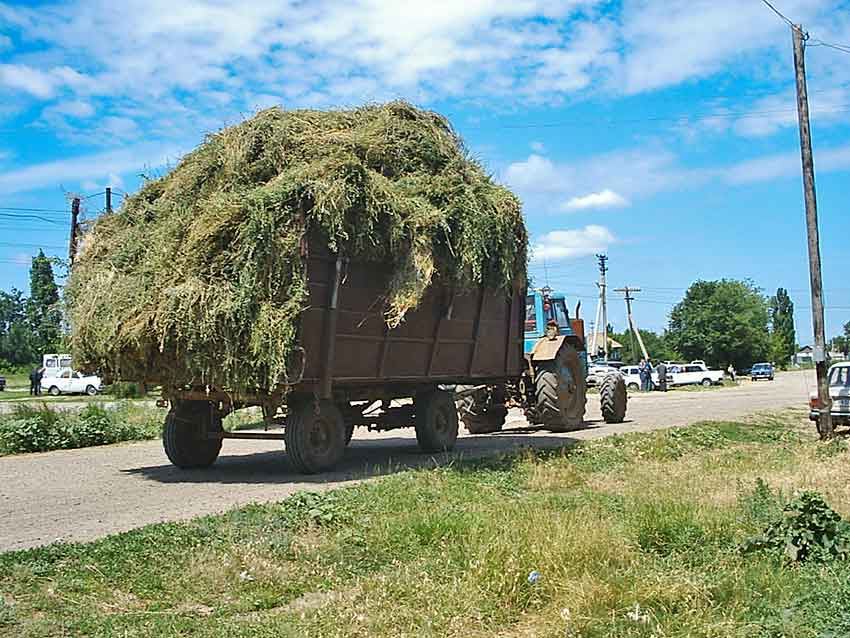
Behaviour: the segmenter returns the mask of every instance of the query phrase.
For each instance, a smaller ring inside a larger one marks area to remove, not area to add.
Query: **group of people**
[[[657,374],[658,380],[657,389],[663,392],[667,392],[667,368],[665,363],[661,362],[653,368],[651,360],[641,359],[638,367],[642,391],[651,391],[656,387],[652,379],[652,374],[654,370]]]
[[[42,366],[38,368],[33,369],[29,376],[30,382],[30,395],[35,396],[41,396],[41,385],[45,370]]]

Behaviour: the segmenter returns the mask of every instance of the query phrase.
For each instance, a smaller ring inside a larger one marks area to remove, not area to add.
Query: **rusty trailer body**
[[[459,291],[436,281],[416,309],[408,312],[400,325],[390,330],[385,320],[385,293],[391,272],[385,265],[352,261],[311,246],[307,260],[309,302],[301,317],[298,340],[300,360],[292,365],[287,384],[251,395],[231,393],[225,388],[200,387],[173,389],[166,394],[171,404],[162,439],[169,459],[180,468],[206,467],[216,460],[224,438],[283,438],[291,463],[299,470],[308,474],[329,469],[340,460],[356,426],[380,430],[415,426],[419,446],[428,453],[451,449],[457,436],[458,422],[453,385],[462,384],[477,387],[505,384],[526,375],[528,363],[523,353],[526,286],[520,279],[511,290],[476,289]],[[268,423],[283,426],[283,432],[225,432],[221,425],[223,415],[249,405],[261,405]]]

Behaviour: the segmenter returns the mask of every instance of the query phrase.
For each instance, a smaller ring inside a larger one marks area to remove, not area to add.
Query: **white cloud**
[[[89,155],[32,165],[0,174],[0,194],[8,194],[31,191],[38,188],[57,187],[61,184],[79,183],[88,180],[108,179],[110,175],[141,171],[147,167],[157,167],[165,164],[180,154],[176,147],[164,148],[158,145],[141,145]]]
[[[72,86],[79,87],[87,83],[87,78],[82,74],[66,66],[50,68],[47,72],[26,65],[12,64],[0,64],[0,84],[29,94],[40,99],[50,99],[58,89],[65,86]]]
[[[717,171],[725,181],[734,185],[774,180],[801,175],[801,160],[799,151],[779,154],[769,155],[745,161]],[[825,149],[815,150],[815,172],[830,172],[850,169],[850,145]]]
[[[631,205],[629,200],[617,193],[609,189],[604,190],[582,196],[573,197],[563,204],[562,208],[567,211],[574,211],[590,209],[598,209],[624,207]]]
[[[95,110],[90,102],[82,100],[71,100],[57,103],[45,110],[45,115],[49,116],[53,114],[68,115],[77,118],[89,118],[95,114]]]
[[[539,154],[545,152],[545,146],[543,142],[539,141],[532,141],[529,145],[532,151]]]
[[[606,227],[598,225],[588,225],[581,229],[561,230],[552,231],[543,235],[531,245],[531,257],[532,261],[550,260],[573,259],[607,251],[610,245],[617,241],[612,232]]]
[[[552,161],[540,155],[532,154],[526,160],[513,163],[509,165],[505,172],[505,180],[510,185],[521,191],[542,192],[557,192],[563,188],[564,169],[558,169]]]

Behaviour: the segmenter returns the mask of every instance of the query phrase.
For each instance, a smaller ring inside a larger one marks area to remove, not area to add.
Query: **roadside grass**
[[[850,453],[844,440],[822,445],[814,439],[801,410],[736,422],[709,422],[681,429],[612,437],[557,451],[525,452],[512,456],[400,473],[357,486],[319,494],[300,493],[277,504],[250,506],[186,522],[153,525],[88,544],[62,544],[0,555],[0,632],[23,637],[66,636],[486,636],[819,638],[850,635],[850,571],[844,563],[786,565],[771,556],[739,553],[739,543],[759,532],[776,512],[758,479],[784,497],[799,489],[817,490],[842,515],[850,514]]]
[[[0,415],[0,456],[4,455],[90,447],[125,442],[160,438],[166,411],[147,403],[122,400],[106,406],[97,402],[90,402],[81,409],[57,409],[44,401],[15,404],[10,413]],[[224,429],[231,430],[262,427],[262,416],[257,409],[245,409],[224,418]]]

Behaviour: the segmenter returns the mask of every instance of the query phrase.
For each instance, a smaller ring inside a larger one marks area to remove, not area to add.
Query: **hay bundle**
[[[386,263],[394,274],[386,296],[386,321],[392,326],[402,321],[406,312],[415,307],[435,276],[463,288],[483,283],[506,288],[526,268],[526,237],[519,200],[494,182],[467,153],[445,118],[400,101],[348,111],[266,110],[240,124],[212,135],[165,176],[148,182],[115,213],[99,218],[90,230],[67,287],[73,350],[77,364],[120,379],[156,379],[168,384],[205,383],[236,389],[272,388],[285,378],[307,292],[300,244],[305,232],[323,238],[331,250],[342,250],[348,257]]]

